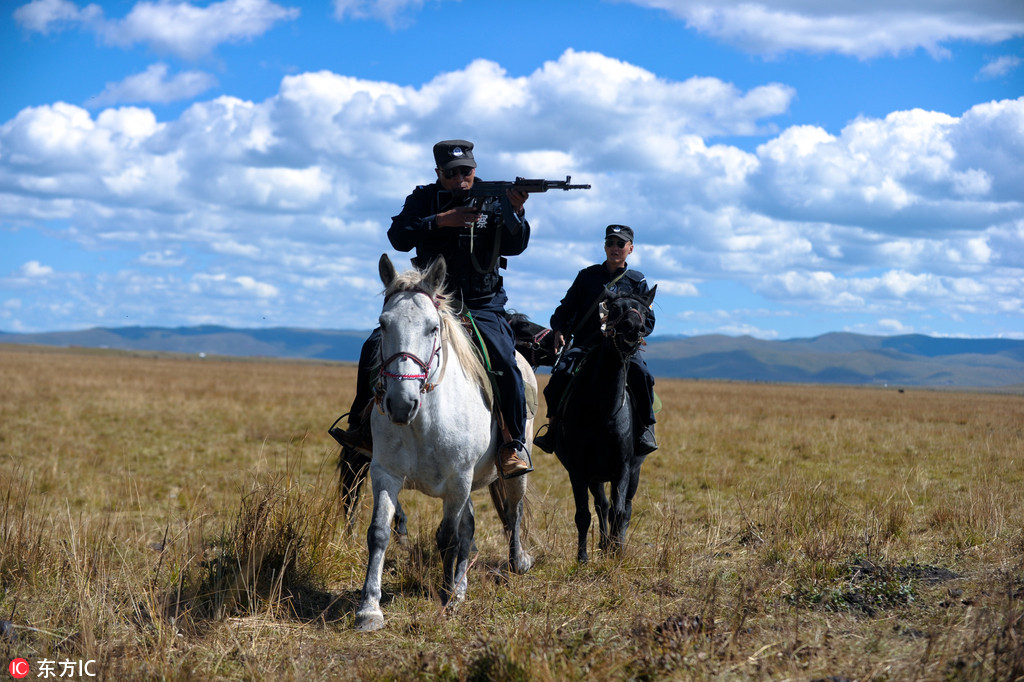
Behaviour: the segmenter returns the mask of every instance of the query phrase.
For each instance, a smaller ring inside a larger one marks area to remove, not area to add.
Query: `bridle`
[[[646,341],[643,336],[638,335],[636,342],[626,340],[624,336],[618,332],[617,327],[632,314],[638,318],[638,325],[642,330],[646,321],[646,314],[635,307],[628,307],[616,318],[603,320],[601,328],[604,336],[611,340],[613,346],[620,356],[624,359],[636,353],[641,346],[646,345]],[[619,345],[621,340],[625,347]]]
[[[413,353],[402,351],[395,353],[386,359],[381,358],[377,383],[375,387],[375,396],[379,407],[385,388],[385,379],[393,379],[399,381],[420,381],[420,387],[419,392],[424,394],[434,390],[443,379],[447,364],[447,347],[443,344],[443,318],[434,334],[432,347],[430,353],[425,361]],[[421,372],[411,373],[398,373],[390,371],[386,368],[397,360],[408,359],[420,368]],[[440,295],[434,295],[422,290],[417,289],[399,293],[406,293],[421,294],[428,297],[440,315],[440,307],[444,297]],[[435,382],[428,382],[434,363],[438,357],[442,357],[441,363],[440,374]],[[391,297],[385,298],[385,307]]]

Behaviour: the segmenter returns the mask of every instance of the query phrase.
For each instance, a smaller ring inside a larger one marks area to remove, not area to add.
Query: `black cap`
[[[472,142],[464,140],[447,140],[436,143],[433,148],[433,152],[437,169],[444,170],[457,167],[466,167],[475,168],[476,164],[472,152],[474,146]]]
[[[607,226],[605,236],[606,239],[612,236],[616,236],[630,242],[634,241],[634,232],[629,226],[613,224]]]

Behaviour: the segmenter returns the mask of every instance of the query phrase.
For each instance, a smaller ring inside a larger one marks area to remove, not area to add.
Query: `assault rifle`
[[[520,226],[519,222],[513,218],[514,213],[507,196],[507,190],[512,189],[528,193],[541,193],[553,189],[569,190],[580,189],[591,189],[589,184],[570,184],[571,176],[567,175],[565,181],[517,178],[513,182],[503,181],[485,181],[475,180],[470,190],[456,189],[439,193],[439,205],[444,206],[454,203],[472,206],[483,211],[477,222],[467,226],[469,230],[469,249],[472,254],[474,247],[474,235],[476,228],[487,225],[486,212],[497,203],[500,207],[505,224],[512,233],[518,233]],[[495,243],[495,262],[497,262],[500,238]]]
[[[513,182],[503,181],[475,181],[471,189],[465,191],[459,190],[453,190],[452,195],[458,198],[468,197],[472,198],[483,197],[504,197],[508,189],[529,193],[539,193],[554,189],[568,190],[583,189],[591,189],[591,184],[570,184],[571,176],[567,175],[565,181],[538,179],[526,179],[518,176]]]
[[[590,189],[590,184],[570,184],[571,176],[567,175],[565,181],[555,180],[517,178],[513,181],[475,181],[469,190],[456,189],[441,192],[448,199],[442,199],[441,206],[455,202],[486,210],[496,199],[501,208],[507,224],[514,232],[518,231],[518,225],[511,222],[513,212],[507,198],[507,190],[511,189],[528,193],[540,193],[555,189],[565,190]]]

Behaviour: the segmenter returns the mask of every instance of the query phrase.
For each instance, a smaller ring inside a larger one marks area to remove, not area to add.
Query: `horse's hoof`
[[[453,592],[442,592],[441,596],[441,603],[443,608],[452,608],[465,600],[467,592],[468,583],[457,586]]]
[[[532,556],[524,553],[520,557],[518,562],[512,563],[509,564],[509,568],[512,573],[519,574],[525,574],[532,568],[534,561]]]
[[[381,629],[385,622],[383,614],[379,609],[374,611],[361,612],[356,615],[355,624],[355,630],[362,632],[369,632]]]

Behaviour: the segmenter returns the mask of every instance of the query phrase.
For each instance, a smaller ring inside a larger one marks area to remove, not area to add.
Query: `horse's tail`
[[[507,534],[511,532],[511,519],[508,514],[506,481],[499,475],[496,480],[489,485],[489,491],[492,503],[496,510]],[[522,499],[523,509],[520,521],[520,535],[523,540],[528,539],[531,514],[531,507],[528,487]]]

